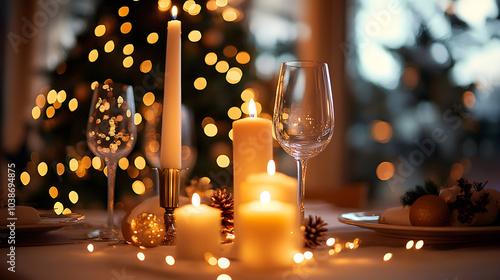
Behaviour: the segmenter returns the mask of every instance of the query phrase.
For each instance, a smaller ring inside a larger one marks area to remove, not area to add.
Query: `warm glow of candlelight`
[[[270,201],[271,200],[271,196],[269,192],[267,191],[263,191],[260,196],[260,201],[264,204],[268,204]]]
[[[192,202],[193,206],[198,207],[200,204],[200,198],[199,194],[195,193],[194,193],[192,197]]]
[[[329,238],[326,242],[327,247],[328,246],[332,246],[334,245],[336,240],[334,239],[336,238],[331,237],[333,238]]]
[[[408,250],[412,248],[414,244],[414,241],[413,240],[409,240],[406,245],[406,249]]]
[[[386,253],[383,258],[384,261],[389,261],[392,257],[393,256],[392,253]]]
[[[424,241],[422,240],[418,240],[420,241],[417,241],[415,245],[415,249],[419,250],[420,249],[424,246]]]
[[[137,253],[137,257],[140,261],[144,261],[145,259],[145,254],[141,252],[139,252]]]
[[[89,252],[93,252],[94,250],[94,245],[92,244],[88,244],[87,249]]]
[[[166,256],[165,260],[168,265],[174,265],[175,263],[175,258],[173,256],[167,255],[169,256]]]
[[[225,269],[229,267],[230,266],[230,262],[229,259],[225,258],[226,257],[222,257],[218,259],[218,265],[221,269]]]
[[[175,20],[176,19],[178,12],[178,10],[176,6],[173,6],[172,9],[172,16]]]
[[[253,99],[251,99],[249,103],[249,113],[250,117],[257,117],[257,112],[255,103]]]
[[[297,263],[297,264],[302,262],[303,260],[304,262],[304,255],[301,253],[296,253],[293,257],[294,262]]]
[[[268,163],[267,168],[267,173],[270,175],[274,175],[276,170],[276,166],[274,160],[270,160]]]

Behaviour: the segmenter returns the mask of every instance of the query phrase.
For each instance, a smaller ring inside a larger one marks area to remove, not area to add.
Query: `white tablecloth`
[[[500,242],[498,237],[493,240],[481,240],[481,243],[424,245],[420,250],[413,249],[407,250],[405,246],[408,240],[386,237],[372,231],[339,223],[337,219],[338,215],[346,210],[336,209],[328,205],[316,203],[306,204],[307,214],[321,215],[329,224],[328,236],[335,237],[338,243],[352,242],[357,237],[361,242],[359,248],[353,250],[343,249],[339,254],[329,255],[328,248],[312,250],[315,258],[284,270],[275,271],[252,271],[245,268],[235,259],[231,245],[224,245],[224,253],[231,261],[230,268],[224,269],[203,262],[176,260],[175,265],[168,265],[164,258],[169,255],[175,256],[174,248],[167,246],[145,249],[141,249],[132,245],[94,242],[83,239],[85,232],[89,231],[94,223],[104,222],[105,212],[88,211],[86,222],[71,226],[27,239],[25,246],[16,245],[16,273],[7,270],[6,255],[10,250],[3,244],[1,250],[0,279],[68,279],[72,280],[89,279],[123,280],[156,279],[216,279],[221,274],[227,274],[233,279],[418,279],[460,280],[467,279],[500,279]],[[383,260],[385,253],[392,253],[392,258],[388,261]],[[146,260],[140,261],[136,255],[142,251]],[[94,251],[90,252],[86,249],[89,243],[94,244]]]

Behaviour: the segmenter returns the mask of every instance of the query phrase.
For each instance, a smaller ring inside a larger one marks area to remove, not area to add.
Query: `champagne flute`
[[[105,161],[107,169],[108,192],[107,223],[103,228],[89,233],[89,237],[104,241],[118,239],[118,231],[115,226],[113,218],[114,206],[114,194],[117,163],[119,159],[130,154],[135,144],[136,140],[137,129],[134,122],[135,108],[133,89],[131,86],[119,83],[114,83],[110,78],[102,84],[97,85],[94,90],[87,127],[86,135],[88,146],[94,154]]]
[[[276,138],[283,149],[297,161],[299,190],[298,199],[301,215],[304,219],[304,202],[307,161],[321,152],[325,148],[332,138],[334,125],[334,114],[332,93],[328,67],[326,63],[310,61],[291,61],[282,63],[279,76],[273,118],[273,125]]]

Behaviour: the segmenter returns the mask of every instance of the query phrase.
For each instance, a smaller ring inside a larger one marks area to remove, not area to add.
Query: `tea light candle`
[[[200,205],[200,197],[196,192],[192,198],[192,204],[183,206],[176,209],[174,213],[177,231],[176,234],[176,251],[177,257],[181,259],[204,260],[204,255],[208,252],[214,255],[218,254],[220,247],[221,237],[220,233],[221,221],[221,214],[219,210],[204,204]]]
[[[274,161],[270,160],[267,166],[267,172],[249,175],[241,185],[241,203],[247,203],[251,201],[259,200],[260,194],[264,191],[268,191],[273,199],[277,201],[298,205],[298,199],[299,195],[297,179],[275,171],[276,169]]]
[[[241,206],[240,221],[240,231],[238,233],[239,258],[244,266],[259,269],[263,269],[275,267],[285,267],[293,264],[293,255],[299,251],[300,241],[300,231],[297,222],[297,216],[298,212],[297,205],[294,205],[277,201],[271,201],[271,196],[269,192],[263,191],[260,196],[260,201],[254,201]]]
[[[268,161],[272,160],[273,148],[272,125],[271,120],[257,117],[257,109],[252,98],[249,107],[250,117],[234,121],[232,125],[233,129],[233,179],[234,187],[233,191],[234,199],[235,234],[238,235],[239,208],[242,203],[242,198],[241,183],[250,175],[265,172]]]

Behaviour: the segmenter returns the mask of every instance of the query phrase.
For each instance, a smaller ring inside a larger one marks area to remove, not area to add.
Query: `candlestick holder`
[[[165,209],[164,217],[165,229],[165,234],[163,242],[164,245],[175,245],[175,238],[176,230],[175,225],[174,210],[178,207],[179,203],[180,177],[180,169],[170,168],[152,168],[154,175],[155,187],[158,186],[159,194],[160,206]]]

